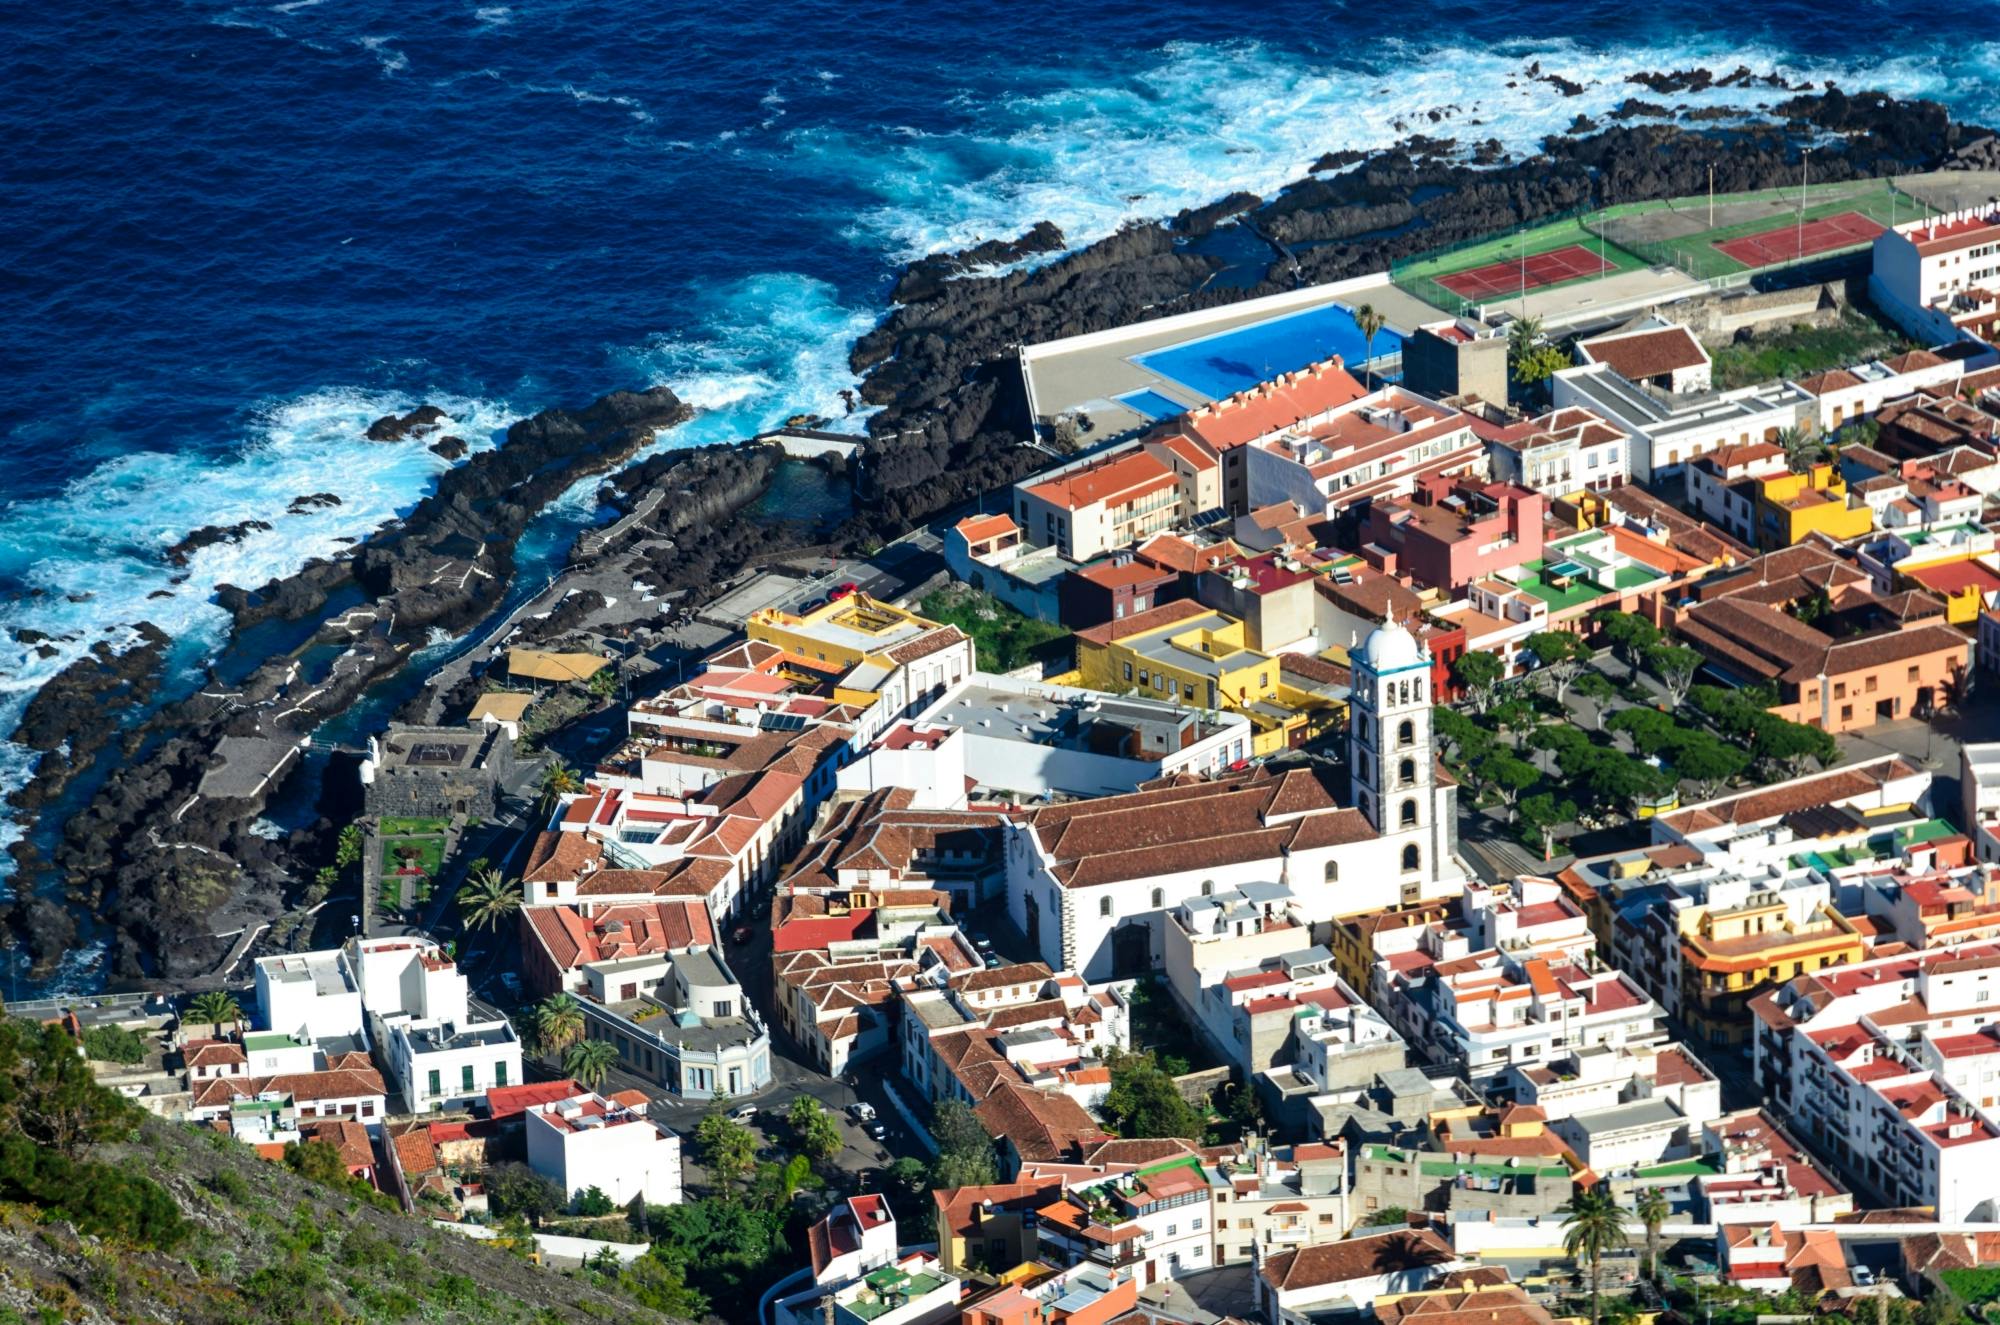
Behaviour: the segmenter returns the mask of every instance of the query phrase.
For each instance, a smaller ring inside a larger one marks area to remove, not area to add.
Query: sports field
[[[1614,264],[1580,245],[1570,245],[1563,248],[1542,252],[1513,261],[1500,261],[1436,278],[1438,284],[1473,301],[1549,286],[1615,269]]]
[[[1617,272],[1637,270],[1649,265],[1646,260],[1584,229],[1578,218],[1568,218],[1517,232],[1496,236],[1457,248],[1420,256],[1394,265],[1393,278],[1401,288],[1438,308],[1455,313],[1468,302],[1480,302],[1536,290],[1544,290]]]
[[[1864,180],[1817,186],[1806,191],[1778,189],[1758,193],[1683,199],[1608,209],[1584,219],[1585,227],[1653,262],[1670,265],[1703,279],[1729,276],[1866,245],[1887,226],[1931,214],[1931,209],[1883,180]]]
[[[1731,240],[1714,241],[1714,246],[1724,254],[1749,268],[1772,265],[1870,242],[1886,228],[1855,211],[1845,211],[1834,215],[1777,227]]]
[[[1932,214],[1933,209],[1880,178],[1744,193],[1621,204],[1408,259],[1393,266],[1393,280],[1406,291],[1445,311],[1643,269],[1674,269],[1701,280],[1728,277],[1867,245],[1885,227]]]

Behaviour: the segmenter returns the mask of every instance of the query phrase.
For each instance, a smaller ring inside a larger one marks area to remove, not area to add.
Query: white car
[[[872,1105],[865,1102],[857,1102],[849,1105],[847,1111],[856,1121],[864,1124],[874,1121],[876,1117],[876,1112]]]

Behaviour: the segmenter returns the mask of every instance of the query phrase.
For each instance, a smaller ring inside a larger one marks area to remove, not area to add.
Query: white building
[[[1747,542],[1755,542],[1755,492],[1747,486],[1737,486],[1741,480],[1773,477],[1790,471],[1783,449],[1772,443],[1759,441],[1744,445],[1731,445],[1698,457],[1686,465],[1687,504],[1693,513]]]
[[[1214,775],[1249,755],[1252,737],[1249,719],[1241,713],[1193,708],[1141,695],[1120,696],[977,671],[926,707],[913,722],[901,723],[884,734],[869,753],[839,773],[840,789],[865,793],[893,785],[917,791],[916,808],[958,809],[964,807],[968,785],[985,794],[1033,801],[1050,795],[1101,796],[1134,792],[1141,784],[1181,773]]]
[[[1099,981],[1157,968],[1163,956],[1165,912],[1184,901],[1255,883],[1281,882],[1293,892],[1306,916],[1316,919],[1458,893],[1465,874],[1451,851],[1456,786],[1440,776],[1431,743],[1430,659],[1406,628],[1390,624],[1373,632],[1353,661],[1350,784],[1342,789],[1320,770],[1297,769],[1273,776],[1256,769],[1210,781],[1038,808],[1007,828],[1007,897],[1012,918],[1049,966]]]
[[[1484,473],[1485,445],[1473,430],[1471,416],[1392,385],[1338,407],[1309,426],[1289,428],[1246,447],[1249,510],[1285,503],[1315,518],[1331,517],[1372,498],[1409,495],[1419,478],[1462,472]]]
[[[1597,490],[1622,484],[1630,478],[1629,439],[1624,432],[1586,408],[1570,407],[1550,411],[1534,419],[1488,432],[1488,450],[1493,479],[1518,485],[1552,496],[1562,496],[1582,490]]]
[[[1687,328],[1651,314],[1635,324],[1575,343],[1579,363],[1606,365],[1629,382],[1675,394],[1709,390],[1712,382],[1712,362],[1706,350]]]
[[[1256,1277],[1257,1304],[1264,1320],[1274,1325],[1304,1325],[1327,1310],[1369,1308],[1378,1297],[1418,1291],[1464,1265],[1450,1245],[1430,1229],[1404,1229],[1277,1253],[1263,1261]]]
[[[1601,362],[1560,370],[1551,380],[1553,402],[1557,408],[1578,406],[1592,410],[1630,437],[1629,461],[1633,477],[1642,482],[1680,477],[1683,464],[1723,448],[1775,440],[1781,431],[1795,426],[1815,408],[1813,398],[1791,382],[1767,383],[1722,391],[1675,395],[1645,390]]]
[[[1870,294],[1907,329],[1936,341],[1954,336],[1950,317],[1961,308],[1990,308],[1995,277],[2000,274],[2000,223],[1996,221],[1989,205],[1904,222],[1874,238]]]
[[[366,1033],[361,991],[339,949],[260,958],[256,961],[254,977],[259,1020],[265,1028],[304,1043],[344,1037],[359,1038]]]
[[[634,1090],[609,1099],[592,1092],[529,1107],[525,1117],[528,1162],[535,1171],[556,1182],[572,1198],[595,1186],[616,1205],[624,1206],[638,1195],[648,1204],[671,1205],[682,1201],[682,1156],[679,1136],[647,1118],[645,1096]]]
[[[1990,1221],[2000,1214],[2000,1129],[1993,1120],[2000,1101],[2000,1042],[1993,1039],[2000,1014],[2000,943],[1986,942],[1877,958],[1799,977],[1752,1002],[1760,1025],[1754,1042],[1757,1083],[1777,1096],[1797,1128],[1831,1158],[1851,1185],[1887,1206],[1932,1206],[1940,1221]]]
[[[1982,862],[2000,862],[2000,742],[1965,743],[1961,748],[1961,822],[1973,839],[1977,856]]]
[[[1964,373],[1964,360],[1949,359],[1927,350],[1917,350],[1797,379],[1797,385],[1816,400],[1816,413],[1809,418],[1822,432],[1831,432],[1852,421],[1871,415],[1886,403],[1922,390],[1943,388],[1945,394],[1953,394],[1953,385]]]

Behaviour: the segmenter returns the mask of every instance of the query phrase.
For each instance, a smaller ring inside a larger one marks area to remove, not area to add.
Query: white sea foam
[[[378,36],[364,36],[356,39],[356,44],[374,55],[384,75],[393,75],[406,70],[410,64],[406,55],[389,45],[393,38]]]
[[[792,273],[767,273],[721,287],[705,298],[703,323],[712,330],[698,337],[660,335],[625,353],[628,359],[649,381],[666,385],[701,412],[691,422],[662,436],[664,445],[694,445],[735,440],[774,427],[796,413],[818,413],[858,431],[863,411],[848,419],[839,392],[858,384],[847,363],[851,342],[874,325],[875,312],[842,306],[830,284]]]
[[[228,617],[209,599],[220,583],[252,587],[295,570],[309,558],[333,556],[414,505],[450,465],[417,439],[375,444],[362,436],[372,419],[421,403],[411,395],[333,388],[268,405],[252,414],[241,449],[226,459],[198,450],[132,452],[106,463],[53,497],[8,504],[0,513],[10,536],[0,543],[0,573],[40,593],[0,603],[0,732],[12,732],[33,692],[100,640],[119,650],[133,642],[131,623],[150,620],[176,640],[172,659],[183,681],[202,666],[224,637]],[[429,394],[451,416],[447,429],[475,452],[492,448],[514,413],[501,403]],[[273,528],[197,550],[180,569],[165,563],[160,551],[202,525],[229,525],[261,519]],[[31,775],[35,758],[20,746],[0,741],[0,792],[16,789]],[[323,492],[340,496],[341,504],[291,516],[286,509],[297,496]],[[47,658],[15,637],[22,628],[49,636]],[[0,823],[0,846],[19,834],[12,825]],[[0,856],[0,877],[11,872],[11,862]]]
[[[1040,219],[1054,220],[1073,243],[1090,242],[1134,219],[1162,216],[1240,190],[1265,194],[1304,174],[1324,151],[1385,147],[1416,132],[1458,140],[1462,147],[1495,137],[1513,154],[1531,154],[1544,136],[1564,132],[1580,112],[1600,121],[1626,98],[1661,99],[1625,79],[1628,74],[1700,64],[1726,72],[1741,63],[1797,81],[1877,88],[1901,95],[1945,96],[1964,89],[1932,54],[1908,55],[1858,68],[1801,64],[1773,51],[1736,47],[1633,47],[1603,52],[1564,42],[1545,47],[1438,49],[1391,41],[1357,51],[1338,65],[1243,42],[1170,45],[1120,79],[1085,81],[971,107],[968,129],[941,134],[893,124],[857,131],[825,126],[797,129],[787,137],[796,151],[851,179],[872,180],[880,202],[857,216],[852,233],[901,261],[1021,233]],[[1755,111],[1787,94],[1758,85],[1667,99]],[[1522,73],[1531,60],[1585,88],[1574,98]],[[1990,67],[2000,43],[1962,50],[1955,58]]]

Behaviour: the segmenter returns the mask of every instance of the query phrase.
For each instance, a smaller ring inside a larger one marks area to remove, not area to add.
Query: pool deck
[[[1138,356],[1250,325],[1334,304],[1371,303],[1394,326],[1406,330],[1448,315],[1385,282],[1380,286],[1357,291],[1347,281],[1328,287],[1325,297],[1280,310],[1252,305],[1240,310],[1218,309],[1196,329],[1168,322],[1155,330],[1147,323],[1134,324],[1112,343],[1092,343],[1036,356],[1028,369],[1040,421],[1074,410],[1085,412],[1096,426],[1088,439],[1096,444],[1147,425],[1152,421],[1114,398],[1144,388],[1189,407],[1205,403],[1210,397],[1131,361]]]

